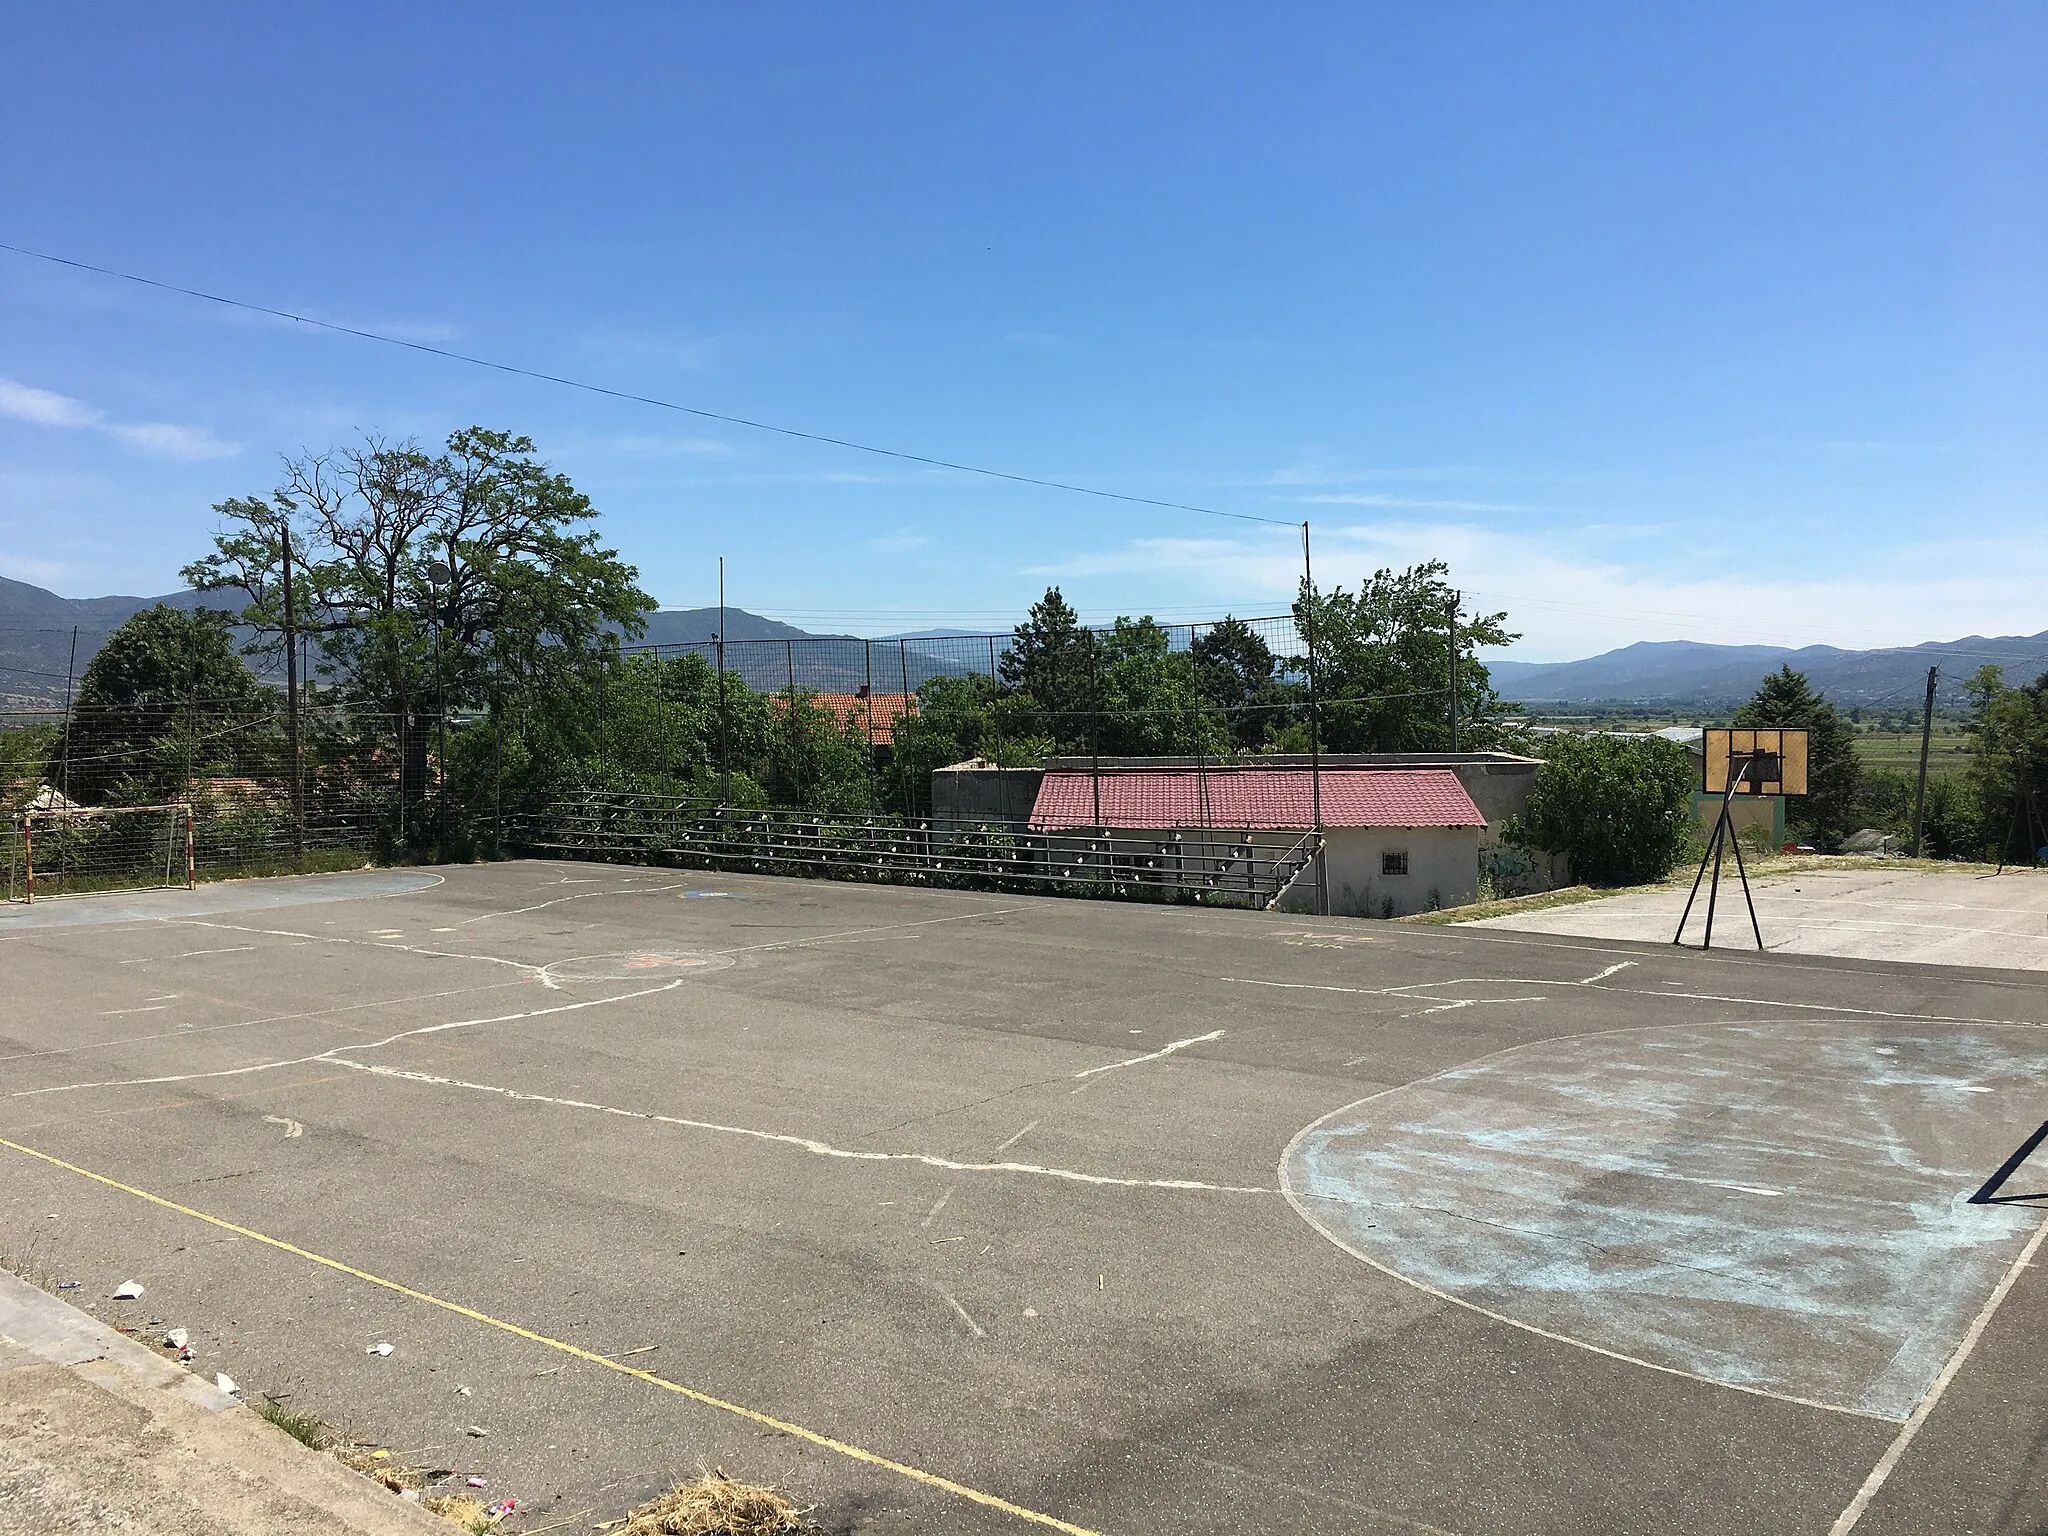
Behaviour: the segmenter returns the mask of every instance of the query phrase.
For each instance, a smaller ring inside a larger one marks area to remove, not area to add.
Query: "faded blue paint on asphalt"
[[[190,889],[172,888],[83,897],[64,897],[0,906],[0,935],[18,930],[160,921],[269,910],[291,906],[406,894],[442,883],[442,876],[421,870],[366,870],[315,876],[292,876],[212,882]]]
[[[1314,1224],[1361,1256],[1458,1299],[1553,1333],[1711,1379],[1900,1419],[1911,1413],[2043,1213],[2022,1207],[1970,1206],[1966,1198],[2040,1119],[2048,1088],[2047,1039],[2036,1030],[1860,1023],[1704,1025],[1534,1043],[1339,1111],[1297,1138],[1282,1174]]]

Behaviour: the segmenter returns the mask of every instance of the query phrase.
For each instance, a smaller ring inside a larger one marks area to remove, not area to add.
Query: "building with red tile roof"
[[[1178,878],[1228,878],[1252,842],[1322,829],[1322,858],[1310,862],[1273,903],[1282,910],[1326,911],[1334,915],[1390,917],[1470,902],[1477,896],[1479,835],[1487,821],[1450,767],[1312,769],[1288,766],[1235,765],[1215,768],[1116,768],[1096,773],[1063,769],[1045,771],[1027,824],[1033,831],[1102,844],[1131,845],[1133,858],[1168,859]]]

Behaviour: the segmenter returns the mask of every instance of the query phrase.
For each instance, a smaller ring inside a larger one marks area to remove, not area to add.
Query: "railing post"
[[[188,804],[185,809],[185,842],[187,885],[188,890],[196,888],[196,874],[194,820],[194,810]]]

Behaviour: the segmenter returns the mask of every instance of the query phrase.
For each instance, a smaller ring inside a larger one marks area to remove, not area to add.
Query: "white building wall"
[[[1325,833],[1331,915],[1393,917],[1469,903],[1477,899],[1479,828],[1330,828]],[[1313,912],[1316,899],[1316,874],[1306,869],[1274,903],[1279,910]],[[1408,874],[1384,873],[1384,854],[1407,852]]]

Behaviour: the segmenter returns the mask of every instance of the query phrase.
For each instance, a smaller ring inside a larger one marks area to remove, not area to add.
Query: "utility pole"
[[[1314,591],[1312,575],[1310,524],[1306,519],[1302,525],[1302,543],[1304,562],[1303,606],[1305,642],[1308,654],[1312,820],[1312,827],[1317,840],[1317,916],[1329,916],[1327,858],[1323,843],[1323,822],[1320,797],[1320,741],[1317,655],[1314,628]]]
[[[1922,856],[1923,813],[1931,735],[1931,725],[1938,675],[1938,667],[1930,667],[1928,672],[1923,711],[1923,726],[1914,804],[1912,834],[1912,855],[1917,858]]]
[[[1449,693],[1449,725],[1450,751],[1455,755],[1459,749],[1458,648],[1458,617],[1462,594],[1453,591],[1450,599],[1448,615]]]
[[[305,823],[303,769],[300,723],[299,668],[291,528],[287,517],[282,520],[281,560],[283,613],[282,620],[287,676],[287,742],[292,771],[293,843],[295,862],[303,862]]]
[[[59,793],[69,802],[69,740],[71,733],[72,712],[78,627],[74,625],[71,632],[70,657],[67,667],[63,735],[60,756]]]
[[[715,653],[718,681],[719,733],[721,781],[720,796],[721,809],[730,803],[730,773],[725,645],[726,620],[725,569],[723,557],[719,557],[719,624],[715,638]]]

